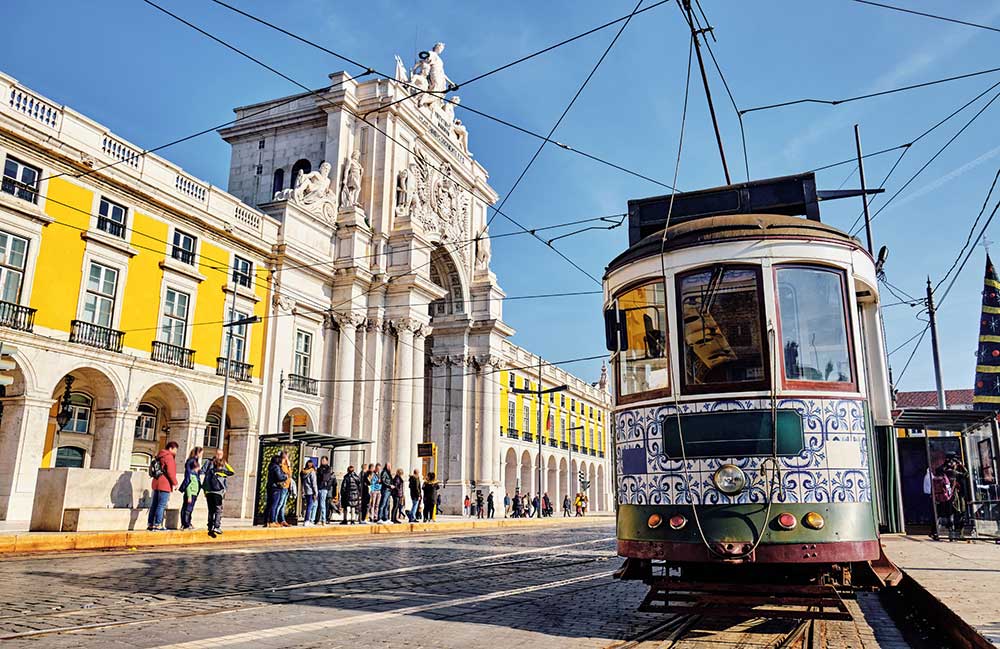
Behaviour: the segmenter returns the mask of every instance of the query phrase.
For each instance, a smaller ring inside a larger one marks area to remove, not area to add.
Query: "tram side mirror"
[[[628,337],[627,326],[624,311],[613,308],[604,310],[606,345],[607,350],[612,352],[619,351],[626,351],[628,348]]]

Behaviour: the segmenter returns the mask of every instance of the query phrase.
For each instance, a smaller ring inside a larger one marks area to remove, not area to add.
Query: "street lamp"
[[[56,420],[58,428],[57,432],[62,431],[69,422],[72,416],[71,403],[71,386],[75,380],[72,375],[67,375],[64,380],[65,384],[64,391],[61,401],[60,408],[56,416]]]
[[[541,518],[541,508],[542,462],[542,410],[543,404],[542,395],[568,390],[568,386],[565,384],[544,390],[542,388],[542,373],[543,361],[539,356],[538,375],[538,383],[537,390],[532,390],[528,388],[512,388],[513,394],[534,394],[537,398],[537,425],[538,457],[537,480],[537,488],[540,501],[537,511],[537,517]]]
[[[222,324],[227,331],[227,343],[225,364],[224,381],[223,401],[221,409],[220,430],[220,444],[224,444],[227,416],[228,394],[233,337],[232,332],[232,327],[248,325],[261,322],[260,316],[251,316]],[[235,313],[235,288],[233,296],[233,306],[230,311],[230,315]]]
[[[568,429],[570,438],[568,446],[569,452],[569,459],[568,470],[570,474],[570,484],[578,484],[578,479],[575,483],[573,479],[572,450],[574,437],[573,432],[580,430],[585,430],[586,427],[582,425],[574,426]]]

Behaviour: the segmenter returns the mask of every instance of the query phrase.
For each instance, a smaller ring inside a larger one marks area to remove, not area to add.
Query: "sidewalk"
[[[188,531],[171,530],[155,532],[137,531],[84,532],[76,533],[54,532],[0,531],[0,555],[18,553],[170,546],[299,539],[331,540],[335,538],[374,535],[392,535],[531,527],[557,524],[563,525],[613,521],[612,514],[591,514],[585,517],[529,519],[514,519],[508,518],[480,519],[458,516],[441,516],[435,522],[425,523],[334,525],[310,527],[299,526],[283,528],[251,527],[248,519],[225,519],[223,523],[224,534],[214,539],[203,529]]]
[[[887,556],[932,600],[932,604],[943,608],[944,625],[958,632],[963,625],[971,632],[961,640],[971,647],[1000,647],[1000,599],[997,595],[997,586],[1000,581],[1000,547],[992,543],[976,542],[936,542],[926,537],[883,535],[882,542]]]

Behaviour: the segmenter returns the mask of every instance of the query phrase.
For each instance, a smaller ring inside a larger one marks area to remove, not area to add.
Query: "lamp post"
[[[578,484],[578,479],[574,483],[572,461],[572,450],[574,437],[573,432],[580,430],[585,430],[585,426],[579,425],[578,426],[574,426],[568,429],[570,434],[570,440],[568,445],[569,453],[569,461],[568,470],[570,474],[570,484]]]
[[[258,323],[262,320],[259,316],[252,316],[224,323],[223,326],[227,333],[227,340],[224,379],[223,401],[221,409],[220,432],[220,444],[224,444],[225,438],[228,398],[233,336],[232,331],[232,327],[241,326]],[[234,282],[233,304],[230,310],[230,318],[235,312],[235,284]]]
[[[537,517],[541,519],[541,506],[542,462],[542,409],[543,405],[542,396],[545,394],[560,392],[569,389],[566,384],[544,390],[542,388],[542,373],[543,361],[539,356],[538,373],[538,383],[537,390],[532,390],[529,388],[512,388],[513,394],[534,394],[537,398],[536,414],[537,428],[538,456],[537,479],[537,490],[540,500],[539,506],[537,509]]]

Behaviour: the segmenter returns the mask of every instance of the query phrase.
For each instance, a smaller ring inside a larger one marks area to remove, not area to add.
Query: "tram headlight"
[[[819,530],[823,528],[825,524],[824,518],[818,512],[808,512],[803,519],[803,523],[808,527],[817,530]]]
[[[745,474],[742,469],[732,464],[725,464],[716,471],[713,477],[713,481],[716,487],[722,492],[728,495],[735,495],[744,489],[747,483],[747,479]]]
[[[647,521],[647,524],[650,529],[656,529],[661,525],[662,521],[662,517],[658,514],[654,513],[655,514],[650,515]]]

